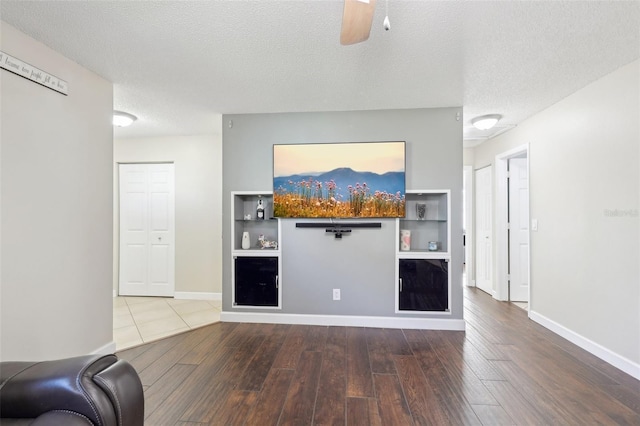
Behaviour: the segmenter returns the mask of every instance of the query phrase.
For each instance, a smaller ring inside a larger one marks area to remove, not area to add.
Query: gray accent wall
[[[223,310],[237,312],[265,312],[244,308],[232,308],[231,210],[231,191],[272,191],[272,145],[277,144],[382,141],[406,141],[406,189],[451,189],[451,232],[452,314],[445,318],[462,319],[462,296],[461,274],[463,257],[462,236],[462,122],[456,114],[462,114],[462,108],[439,108],[434,109],[384,110],[372,111],[223,115]],[[397,237],[395,219],[382,219],[382,229],[358,229],[338,240],[325,234],[324,229],[301,229],[295,227],[296,219],[281,219],[282,277],[282,309],[268,313],[376,316],[404,316],[408,314],[395,314],[395,245]],[[341,288],[341,301],[332,301],[332,288]],[[429,318],[435,314],[423,314]]]

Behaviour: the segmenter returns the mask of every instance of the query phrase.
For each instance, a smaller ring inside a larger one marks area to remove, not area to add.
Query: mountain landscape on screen
[[[404,217],[405,172],[387,172],[383,174],[356,171],[347,167],[341,167],[327,172],[317,173],[305,173],[286,176],[274,177],[274,216],[279,217],[400,217]]]
[[[346,143],[273,144],[273,176],[274,216],[286,218],[366,218],[405,217],[405,142],[356,142]]]

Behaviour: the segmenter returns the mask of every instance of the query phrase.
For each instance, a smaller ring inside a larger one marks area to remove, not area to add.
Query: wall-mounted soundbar
[[[325,228],[325,232],[329,233],[333,233],[336,239],[341,239],[343,234],[352,232],[351,228],[381,228],[381,222],[364,222],[342,223],[311,222],[300,222],[296,223],[296,228]]]

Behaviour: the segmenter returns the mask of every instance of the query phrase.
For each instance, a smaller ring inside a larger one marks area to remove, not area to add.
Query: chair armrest
[[[116,413],[117,425],[123,425],[142,426],[144,422],[144,394],[142,384],[138,375],[134,368],[127,361],[119,360],[94,376],[94,382],[98,384],[110,399]]]
[[[140,380],[134,369],[124,361],[119,361],[115,355],[90,355],[59,360],[35,363],[15,362],[4,362],[0,364],[0,415],[4,418],[35,418],[52,411],[76,413],[85,417],[94,424],[107,425],[142,425],[144,414],[144,399]]]

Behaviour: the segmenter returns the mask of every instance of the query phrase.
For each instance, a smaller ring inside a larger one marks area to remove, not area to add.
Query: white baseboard
[[[222,311],[220,317],[221,321],[226,322],[262,323],[279,324],[296,324],[330,326],[350,326],[363,327],[386,328],[427,329],[462,331],[466,330],[464,320],[456,319],[418,318],[390,317],[354,316],[334,315],[283,314],[239,312]]]
[[[174,292],[174,298],[177,299],[200,300],[222,300],[222,293],[204,292]]]
[[[100,354],[104,355],[111,354],[115,353],[116,349],[116,345],[115,341],[112,340],[111,342],[99,348],[92,352],[92,354]]]
[[[640,364],[634,362],[620,355],[613,352],[607,348],[584,337],[548,318],[533,311],[529,311],[529,318],[537,323],[550,330],[599,358],[637,379],[640,380]]]

